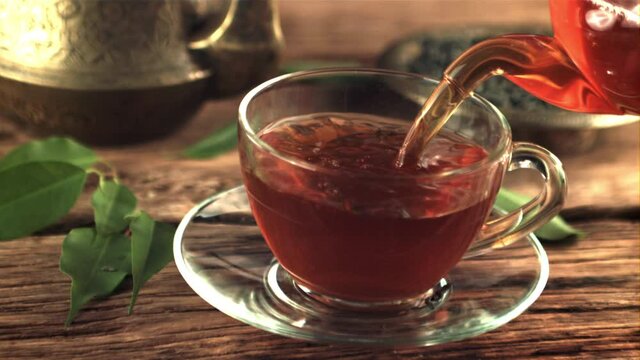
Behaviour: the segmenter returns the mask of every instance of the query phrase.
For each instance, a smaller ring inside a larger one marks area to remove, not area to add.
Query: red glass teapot
[[[445,77],[463,89],[472,89],[486,78],[495,75],[503,75],[538,98],[565,109],[581,112],[619,114],[640,114],[640,0],[549,0],[554,37],[535,35],[506,35],[484,41],[467,50],[445,72]]]

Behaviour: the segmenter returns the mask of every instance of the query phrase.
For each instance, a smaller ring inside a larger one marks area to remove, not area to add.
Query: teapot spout
[[[576,66],[556,39],[547,36],[535,35],[505,35],[483,41],[470,48],[457,58],[445,71],[445,77],[465,92],[470,92],[486,79],[496,75],[502,75],[528,92],[542,100],[564,109],[579,112],[617,114],[624,114],[602,94]]]
[[[189,47],[193,54],[195,60],[212,73],[208,87],[208,97],[213,98],[235,94],[267,79],[276,74],[282,49],[284,44],[278,11],[274,0],[230,0],[229,6],[221,24],[204,37],[191,43]]]

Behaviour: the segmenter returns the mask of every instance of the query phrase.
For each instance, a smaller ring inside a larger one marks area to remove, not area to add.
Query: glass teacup
[[[480,97],[473,96],[463,103],[442,130],[448,139],[436,152],[427,152],[421,164],[435,169],[426,172],[378,171],[341,165],[342,158],[360,161],[359,156],[376,156],[360,146],[333,148],[333,158],[318,158],[330,143],[341,140],[345,136],[387,136],[400,128],[408,129],[424,100],[438,83],[420,76],[379,70],[334,69],[303,72],[281,76],[258,86],[245,97],[240,107],[239,146],[244,181],[253,214],[269,247],[280,264],[290,275],[300,290],[319,301],[344,308],[371,310],[424,304],[426,298],[435,294],[434,288],[446,283],[443,278],[464,257],[470,257],[511,243],[535,230],[560,211],[566,192],[565,176],[559,160],[545,149],[529,143],[512,143],[508,122],[495,107]],[[537,169],[545,182],[540,195],[519,209],[497,218],[490,218],[496,195],[506,172],[524,168]],[[438,151],[446,148],[455,150],[449,158]],[[352,119],[367,119],[354,125]]]

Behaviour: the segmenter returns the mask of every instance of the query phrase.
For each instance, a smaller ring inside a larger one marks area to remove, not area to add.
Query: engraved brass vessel
[[[32,132],[43,134],[65,134],[93,144],[115,144],[146,140],[170,133],[184,123],[206,99],[237,93],[271,76],[276,72],[278,59],[283,42],[275,0],[12,0],[0,2],[0,112]]]

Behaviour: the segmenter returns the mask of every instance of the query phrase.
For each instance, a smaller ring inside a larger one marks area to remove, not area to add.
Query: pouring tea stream
[[[640,114],[640,29],[640,5],[636,1],[614,0],[549,0],[554,33],[553,37],[538,35],[506,35],[486,40],[468,49],[445,70],[441,83],[425,102],[406,138],[396,160],[398,168],[409,162],[415,164],[420,157],[425,146],[444,124],[455,109],[480,83],[493,76],[502,75],[540,99],[567,110],[579,112],[614,114]]]

